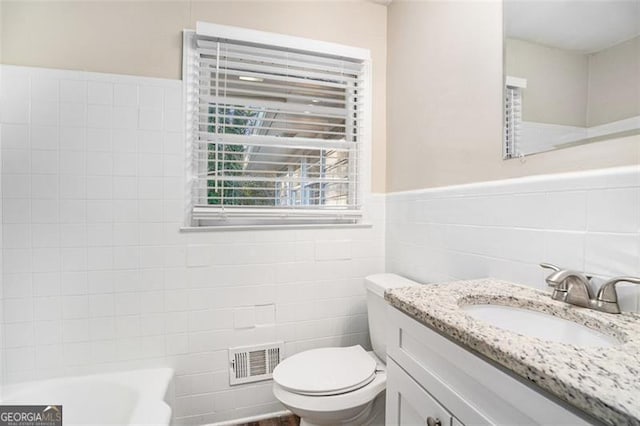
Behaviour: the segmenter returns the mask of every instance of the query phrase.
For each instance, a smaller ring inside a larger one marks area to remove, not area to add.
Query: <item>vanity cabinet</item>
[[[525,383],[511,373],[467,350],[393,307],[388,306],[389,325],[387,347],[387,381],[386,426],[405,425],[453,426],[495,424],[504,425],[586,425],[599,423],[583,413],[578,412],[556,398]]]

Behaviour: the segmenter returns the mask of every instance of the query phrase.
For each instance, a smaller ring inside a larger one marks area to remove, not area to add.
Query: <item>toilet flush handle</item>
[[[429,416],[428,418],[427,416],[427,426],[442,426],[440,419]]]

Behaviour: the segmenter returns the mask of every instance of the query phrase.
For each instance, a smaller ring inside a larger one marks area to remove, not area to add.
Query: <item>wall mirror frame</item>
[[[510,159],[605,140],[640,134],[640,0],[503,0],[503,123],[503,159]]]

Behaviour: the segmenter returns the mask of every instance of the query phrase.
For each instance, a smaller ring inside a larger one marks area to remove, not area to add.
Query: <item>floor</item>
[[[275,418],[267,419],[255,422],[245,423],[237,426],[299,426],[300,422],[300,417],[293,415],[285,416]]]

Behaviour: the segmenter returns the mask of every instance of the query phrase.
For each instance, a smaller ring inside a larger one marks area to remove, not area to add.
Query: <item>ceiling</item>
[[[506,36],[558,48],[586,53],[593,53],[640,35],[640,0],[505,0],[505,28]]]

